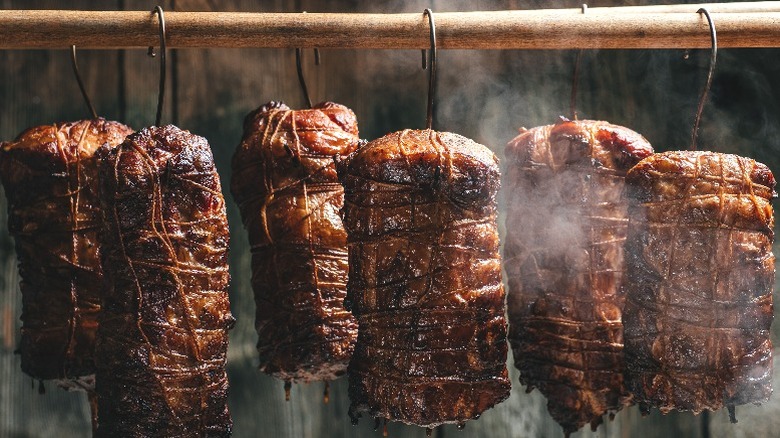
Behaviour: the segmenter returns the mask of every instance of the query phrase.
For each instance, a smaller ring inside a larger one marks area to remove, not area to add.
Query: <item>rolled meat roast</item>
[[[487,148],[461,136],[446,132],[403,130],[372,141],[340,165],[339,175],[345,186],[344,224],[349,236],[350,271],[347,302],[359,322],[358,342],[349,369],[350,414],[354,422],[361,415],[431,428],[444,423],[463,424],[508,397],[510,388],[505,362],[507,354],[504,292],[501,280],[499,246],[496,218],[496,194],[501,180],[496,156]]]
[[[774,196],[775,179],[766,166],[751,159],[728,154],[696,151],[660,153],[642,161],[628,173],[631,221],[627,240],[625,332],[626,375],[627,385],[644,412],[655,406],[665,413],[673,409],[697,412],[728,407],[733,422],[735,405],[766,402],[772,391],[772,349],[770,327],[773,317],[774,256],[772,250],[774,221],[771,200]]]
[[[0,173],[9,205],[9,230],[15,241],[21,278],[22,308],[21,350],[21,370],[37,380],[57,379],[61,386],[94,390],[95,361],[94,357],[95,339],[101,305],[103,271],[101,266],[98,236],[102,223],[98,194],[96,150],[102,145],[113,149],[133,130],[121,123],[97,119],[40,126],[26,130],[13,142],[3,143],[0,149]]]
[[[357,122],[354,113],[344,106],[332,103],[322,103],[309,110],[292,110],[281,102],[270,102],[248,115],[245,122],[243,139],[233,158],[232,193],[240,208],[244,224],[249,234],[252,256],[252,283],[255,296],[260,370],[287,382],[331,380],[345,374],[358,331],[355,319],[343,306],[348,273],[346,233],[339,213],[344,201],[344,192],[336,174],[335,159],[343,158],[355,150],[359,143]]]
[[[205,139],[170,125],[144,129],[128,138],[118,148],[100,148],[100,195],[106,225],[101,243],[106,285],[96,349],[99,412],[98,437],[225,437],[230,435],[232,424],[227,407],[228,384],[225,369],[228,343],[227,332],[234,322],[228,300],[228,226],[220,183],[209,145]]]
[[[623,383],[623,331],[621,315],[624,299],[620,291],[624,268],[623,246],[628,226],[625,174],[635,164],[652,153],[651,145],[640,135],[626,128],[601,121],[571,121],[563,119],[557,124],[525,130],[508,144],[506,149],[508,189],[507,236],[504,249],[504,265],[508,279],[509,337],[521,382],[530,390],[538,388],[548,401],[548,410],[567,435],[589,424],[595,430],[606,413],[614,413],[631,402]]]

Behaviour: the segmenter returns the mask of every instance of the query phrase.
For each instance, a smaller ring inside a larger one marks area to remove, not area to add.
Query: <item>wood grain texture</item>
[[[696,13],[646,13],[638,12],[582,14],[561,13],[549,10],[544,12],[501,11],[446,12],[436,14],[438,45],[444,49],[553,49],[576,48],[600,49],[629,48],[702,48],[710,46],[707,21]],[[219,47],[228,48],[253,47],[292,48],[296,47],[421,49],[429,46],[427,26],[421,14],[346,14],[314,13],[310,14],[170,12],[166,14],[170,48],[197,47]],[[154,44],[157,39],[156,18],[144,11],[107,12],[0,10],[0,48],[46,48],[67,47],[72,44],[94,48],[143,47]],[[719,43],[722,48],[747,47],[778,47],[780,12],[741,13],[725,12],[716,15]]]
[[[501,157],[504,145],[522,125],[529,127],[553,123],[559,114],[567,115],[574,51],[482,51],[448,50],[440,52],[434,129],[454,131],[491,147]],[[228,368],[230,384],[229,406],[234,419],[235,437],[380,438],[382,432],[372,432],[373,422],[364,420],[356,427],[349,425],[346,379],[331,383],[329,405],[322,404],[323,384],[294,385],[290,403],[284,403],[283,384],[257,371],[248,243],[235,203],[227,196],[231,243],[231,306],[238,325],[230,333]],[[162,123],[172,122],[210,140],[224,188],[228,186],[230,158],[240,139],[244,115],[270,99],[280,99],[297,108],[304,105],[296,79],[293,49],[192,49],[171,51],[168,97]],[[584,52],[579,97],[580,116],[610,120],[644,134],[660,151],[687,145],[698,92],[706,72],[707,50],[694,51],[686,61],[681,50],[605,50]],[[371,139],[402,128],[424,128],[427,74],[420,67],[419,50],[330,50],[322,50],[322,66],[313,66],[311,50],[305,52],[304,67],[313,101],[334,100],[355,110],[362,136]],[[704,114],[700,136],[701,146],[750,156],[778,170],[780,164],[780,81],[780,63],[775,50],[722,50],[712,92]],[[0,210],[0,437],[81,437],[89,434],[88,406],[84,397],[49,388],[45,397],[39,396],[19,369],[19,359],[12,353],[18,338],[20,299],[15,256],[5,221],[5,203]],[[0,51],[0,138],[8,140],[27,127],[59,120],[82,118],[86,113],[71,73],[66,50],[56,51]],[[158,63],[141,48],[126,51],[122,71],[116,52],[79,50],[80,67],[101,116],[114,119],[126,112],[125,122],[137,129],[153,123],[157,95]],[[422,13],[425,6],[440,11],[567,7],[578,10],[580,3],[561,0],[516,0],[486,1],[460,0],[359,2],[355,0],[278,0],[260,3],[250,0],[176,0],[175,8],[182,11],[312,12]],[[434,431],[435,438],[563,437],[562,431],[546,412],[546,400],[536,391],[526,395],[510,360],[509,366],[513,389],[509,398],[460,431],[449,425]],[[572,437],[703,437],[702,418],[686,413],[641,417],[636,408],[629,408],[594,432],[582,431]],[[738,408],[739,424],[731,425],[717,414],[710,417],[710,436],[762,437],[778,429],[778,406]],[[62,4],[52,0],[0,0],[0,8],[62,8]],[[390,437],[425,437],[425,430],[393,424],[388,428]],[[82,9],[113,9],[116,3],[77,1],[67,6]],[[144,0],[124,0],[126,9],[148,11],[157,3]],[[119,71],[124,73],[125,104],[120,100]],[[149,39],[156,44],[156,29],[149,24]],[[627,2],[608,0],[601,5],[622,5]],[[650,1],[634,0],[627,3],[639,5]],[[702,43],[708,36],[701,27]]]

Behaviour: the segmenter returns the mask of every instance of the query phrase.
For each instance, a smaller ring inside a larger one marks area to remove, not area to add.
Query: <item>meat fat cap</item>
[[[693,175],[696,170],[697,166],[705,166],[710,176],[728,177],[733,176],[747,176],[751,183],[763,186],[771,190],[773,198],[777,196],[775,191],[776,181],[770,169],[764,164],[747,157],[742,157],[737,155],[707,151],[669,151],[656,154],[643,160],[628,172],[626,180],[630,183],[635,183],[651,177],[662,178],[674,178]]]
[[[653,149],[649,142],[640,134],[625,127],[598,120],[579,120],[573,121],[564,118],[553,125],[546,125],[524,130],[507,144],[505,151],[508,160],[524,167],[550,167],[554,169],[569,165],[582,165],[586,167],[603,168],[620,173],[624,173],[641,160],[653,154]]]
[[[455,133],[426,130],[402,130],[384,136],[371,142],[361,148],[339,167],[342,181],[350,175],[383,183],[422,187],[436,187],[465,207],[470,206],[480,207],[492,204],[500,185],[500,173],[497,156],[485,146]]]

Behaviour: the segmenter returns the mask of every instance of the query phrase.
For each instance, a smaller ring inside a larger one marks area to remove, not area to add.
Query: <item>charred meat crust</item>
[[[507,235],[504,250],[504,265],[508,279],[509,337],[521,382],[530,389],[537,388],[547,397],[550,415],[570,434],[588,424],[595,429],[605,413],[612,413],[631,403],[623,382],[623,340],[621,313],[624,298],[619,292],[623,271],[623,246],[628,222],[625,194],[625,172],[652,151],[650,144],[640,135],[626,128],[599,121],[564,121],[560,123],[526,130],[510,142],[506,147],[508,188]]]
[[[226,402],[228,385],[225,369],[228,342],[227,333],[234,321],[230,311],[227,291],[229,280],[227,255],[229,238],[224,199],[210,148],[205,139],[170,125],[143,129],[114,149],[100,148],[100,195],[106,226],[102,239],[102,257],[107,279],[96,349],[99,424],[96,436],[150,437],[222,437],[229,436],[232,425]]]
[[[9,203],[9,232],[14,237],[21,275],[22,321],[20,352],[22,371],[37,379],[62,379],[77,382],[93,380],[80,378],[94,375],[94,345],[102,290],[102,274],[98,236],[101,220],[97,191],[97,161],[94,155],[97,148],[104,144],[110,149],[122,142],[132,129],[122,124],[99,119],[39,126],[26,130],[13,142],[3,143],[0,152],[0,174]]]
[[[774,284],[773,213],[770,201],[774,193],[774,179],[767,167],[748,158],[712,152],[681,151],[658,154],[639,163],[627,176],[631,191],[630,208],[631,220],[626,247],[627,280],[624,287],[627,295],[624,323],[627,385],[645,410],[655,406],[665,413],[674,409],[698,412],[767,401],[771,393],[772,349],[769,332],[773,316],[772,289]]]
[[[338,180],[334,160],[347,156],[359,146],[358,129],[354,113],[344,106],[332,103],[322,103],[309,110],[292,110],[282,103],[270,102],[247,116],[243,140],[234,154],[231,191],[240,208],[252,250],[252,282],[256,303],[256,325],[261,371],[287,381],[331,380],[345,373],[358,334],[354,317],[343,307],[348,271],[347,239],[339,212],[343,204],[343,189]]]
[[[507,353],[504,292],[501,279],[496,218],[496,195],[500,180],[497,158],[485,147],[456,134],[406,130],[372,141],[340,166],[340,177],[345,185],[344,223],[349,236],[350,270],[347,300],[360,325],[355,352],[349,368],[350,415],[355,419],[362,414],[426,427],[477,419],[483,412],[508,397],[510,388],[505,362]]]

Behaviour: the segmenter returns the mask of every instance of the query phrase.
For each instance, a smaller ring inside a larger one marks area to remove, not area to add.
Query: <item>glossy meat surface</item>
[[[310,110],[292,110],[282,103],[270,102],[247,116],[243,140],[233,158],[232,193],[240,208],[244,224],[248,232],[252,254],[252,281],[256,304],[256,325],[261,371],[287,381],[331,380],[345,373],[358,334],[354,317],[344,308],[348,270],[346,235],[339,212],[343,205],[344,191],[337,177],[334,160],[344,157],[356,149],[359,141],[356,117],[351,110],[339,104],[323,103]]]
[[[229,238],[224,199],[210,148],[205,139],[169,126],[145,128],[114,149],[100,148],[100,192],[106,227],[101,239],[106,286],[96,348],[99,437],[224,437],[230,435],[232,424],[226,405],[228,384],[225,369],[228,342],[227,333],[234,321],[230,311],[227,291],[229,280],[227,255]]]
[[[562,121],[556,124],[525,130],[508,144],[506,150],[508,187],[507,236],[504,249],[504,264],[508,280],[509,336],[521,382],[530,390],[537,387],[548,400],[548,411],[568,435],[589,423],[595,430],[605,413],[614,413],[630,402],[623,384],[623,334],[621,315],[624,298],[619,292],[624,267],[623,246],[628,224],[624,177],[630,167],[653,152],[650,144],[640,135],[626,128],[599,121]]]
[[[359,321],[359,332],[355,352],[349,368],[350,415],[355,419],[362,414],[431,428],[443,423],[460,423],[477,418],[486,410],[507,398],[511,389],[505,364],[507,354],[504,292],[501,280],[499,243],[496,220],[496,194],[501,180],[496,156],[485,147],[454,133],[406,130],[375,139],[340,166],[339,175],[345,185],[344,223],[349,236],[350,270],[347,303]]]
[[[735,405],[768,401],[772,389],[772,348],[769,331],[773,316],[772,291],[775,271],[772,250],[774,220],[771,204],[775,181],[767,167],[751,159],[728,154],[684,151],[659,154],[640,162],[627,176],[631,195],[631,221],[627,242],[627,269],[625,322],[627,385],[645,411],[655,406],[665,413],[673,409],[698,412],[729,407],[732,412]]]
[[[9,203],[9,231],[14,238],[20,267],[22,300],[21,365],[24,372],[37,379],[60,379],[65,386],[91,389],[94,384],[94,346],[102,289],[102,272],[97,237],[102,222],[97,194],[97,163],[94,152],[105,143],[114,148],[133,130],[124,125],[101,119],[34,127],[23,132],[15,141],[3,144],[0,153],[0,174]]]

